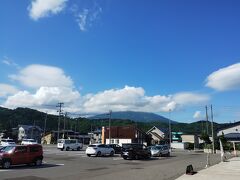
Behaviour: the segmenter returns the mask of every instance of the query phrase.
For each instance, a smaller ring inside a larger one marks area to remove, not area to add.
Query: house
[[[58,135],[59,135],[60,140],[61,139],[79,139],[81,143],[85,144],[89,144],[90,140],[90,136],[86,134],[80,134],[79,132],[75,132],[71,130],[61,130],[60,132],[59,130],[59,134],[58,131],[53,131],[49,132],[44,135],[43,136],[41,140],[41,143],[44,144],[55,144],[57,143]]]
[[[13,128],[13,133],[16,133],[18,141],[22,141],[22,139],[34,139],[38,142],[40,143],[41,139],[42,132],[43,132],[41,128],[39,126],[25,125],[18,125],[18,127],[17,128]]]
[[[114,126],[110,127],[110,131],[109,132],[109,127],[102,127],[102,143],[109,144],[109,142],[112,144],[117,144],[121,145],[124,143],[137,143],[146,144],[150,144],[150,139],[148,135],[146,133],[134,126]]]
[[[235,143],[240,143],[240,121],[234,123],[232,123],[225,127],[220,129],[218,129],[217,136],[225,135],[223,136],[225,137],[227,141],[231,142],[233,144],[234,154],[236,156],[237,156],[236,147]]]
[[[102,141],[102,130],[101,129],[97,129],[92,132],[88,133],[88,134],[90,137],[90,143],[92,144],[97,143],[101,143]]]
[[[240,133],[240,121],[234,123],[232,123],[223,128],[219,129],[218,128],[217,136],[221,136],[222,134],[227,135],[225,134],[236,133],[236,134]]]
[[[159,144],[164,140],[169,139],[169,132],[167,128],[162,128],[158,126],[154,126],[146,132],[146,134],[151,136],[152,140],[151,139],[151,144]]]

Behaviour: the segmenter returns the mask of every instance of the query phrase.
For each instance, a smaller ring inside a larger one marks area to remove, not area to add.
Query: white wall
[[[171,143],[171,148],[178,149],[186,149],[187,147],[187,143],[173,143],[175,142]]]
[[[132,140],[130,139],[112,139],[111,137],[111,141],[115,142],[114,143],[114,144],[118,144],[118,145],[122,146],[122,144],[127,143],[132,143]],[[106,144],[109,144],[109,139],[106,139]]]
[[[217,135],[218,136],[222,135],[222,131],[224,134],[235,133],[240,133],[240,125],[237,125],[237,126],[230,128],[225,129],[218,132]]]

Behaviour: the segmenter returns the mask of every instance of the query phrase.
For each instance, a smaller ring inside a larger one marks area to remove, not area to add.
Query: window
[[[115,144],[119,144],[119,139],[115,139]]]
[[[110,143],[113,144],[114,143],[114,139],[111,139]]]
[[[40,151],[40,147],[36,146],[33,146],[29,148],[30,150],[30,152],[39,152]]]
[[[25,146],[20,146],[15,148],[17,149],[14,151],[25,153],[27,152],[27,147]]]

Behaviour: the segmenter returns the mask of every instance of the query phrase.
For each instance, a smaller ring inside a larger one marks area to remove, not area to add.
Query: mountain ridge
[[[138,122],[150,122],[159,121],[165,123],[169,123],[169,119],[163,116],[153,113],[149,112],[133,111],[115,111],[117,112],[112,112],[112,114],[111,118],[114,119],[130,120]],[[101,114],[97,115],[94,116],[88,118],[90,119],[105,119],[109,118],[109,114]],[[172,123],[177,123],[179,122],[173,121],[171,120]]]

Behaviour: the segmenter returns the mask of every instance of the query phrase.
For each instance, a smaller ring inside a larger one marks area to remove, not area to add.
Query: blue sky
[[[0,106],[11,108],[22,107],[30,107],[51,113],[57,112],[53,107],[60,101],[65,103],[65,111],[76,113],[101,113],[110,110],[117,111],[128,110],[153,112],[167,116],[170,108],[174,120],[184,122],[192,122],[204,118],[204,106],[213,104],[215,121],[219,122],[240,121],[240,103],[239,99],[240,91],[240,56],[239,52],[240,40],[240,2],[236,0],[217,1],[193,0],[153,0],[149,1],[143,0],[122,1],[118,0],[31,0],[25,1],[3,0],[0,6],[0,20],[1,24],[0,33]]]

